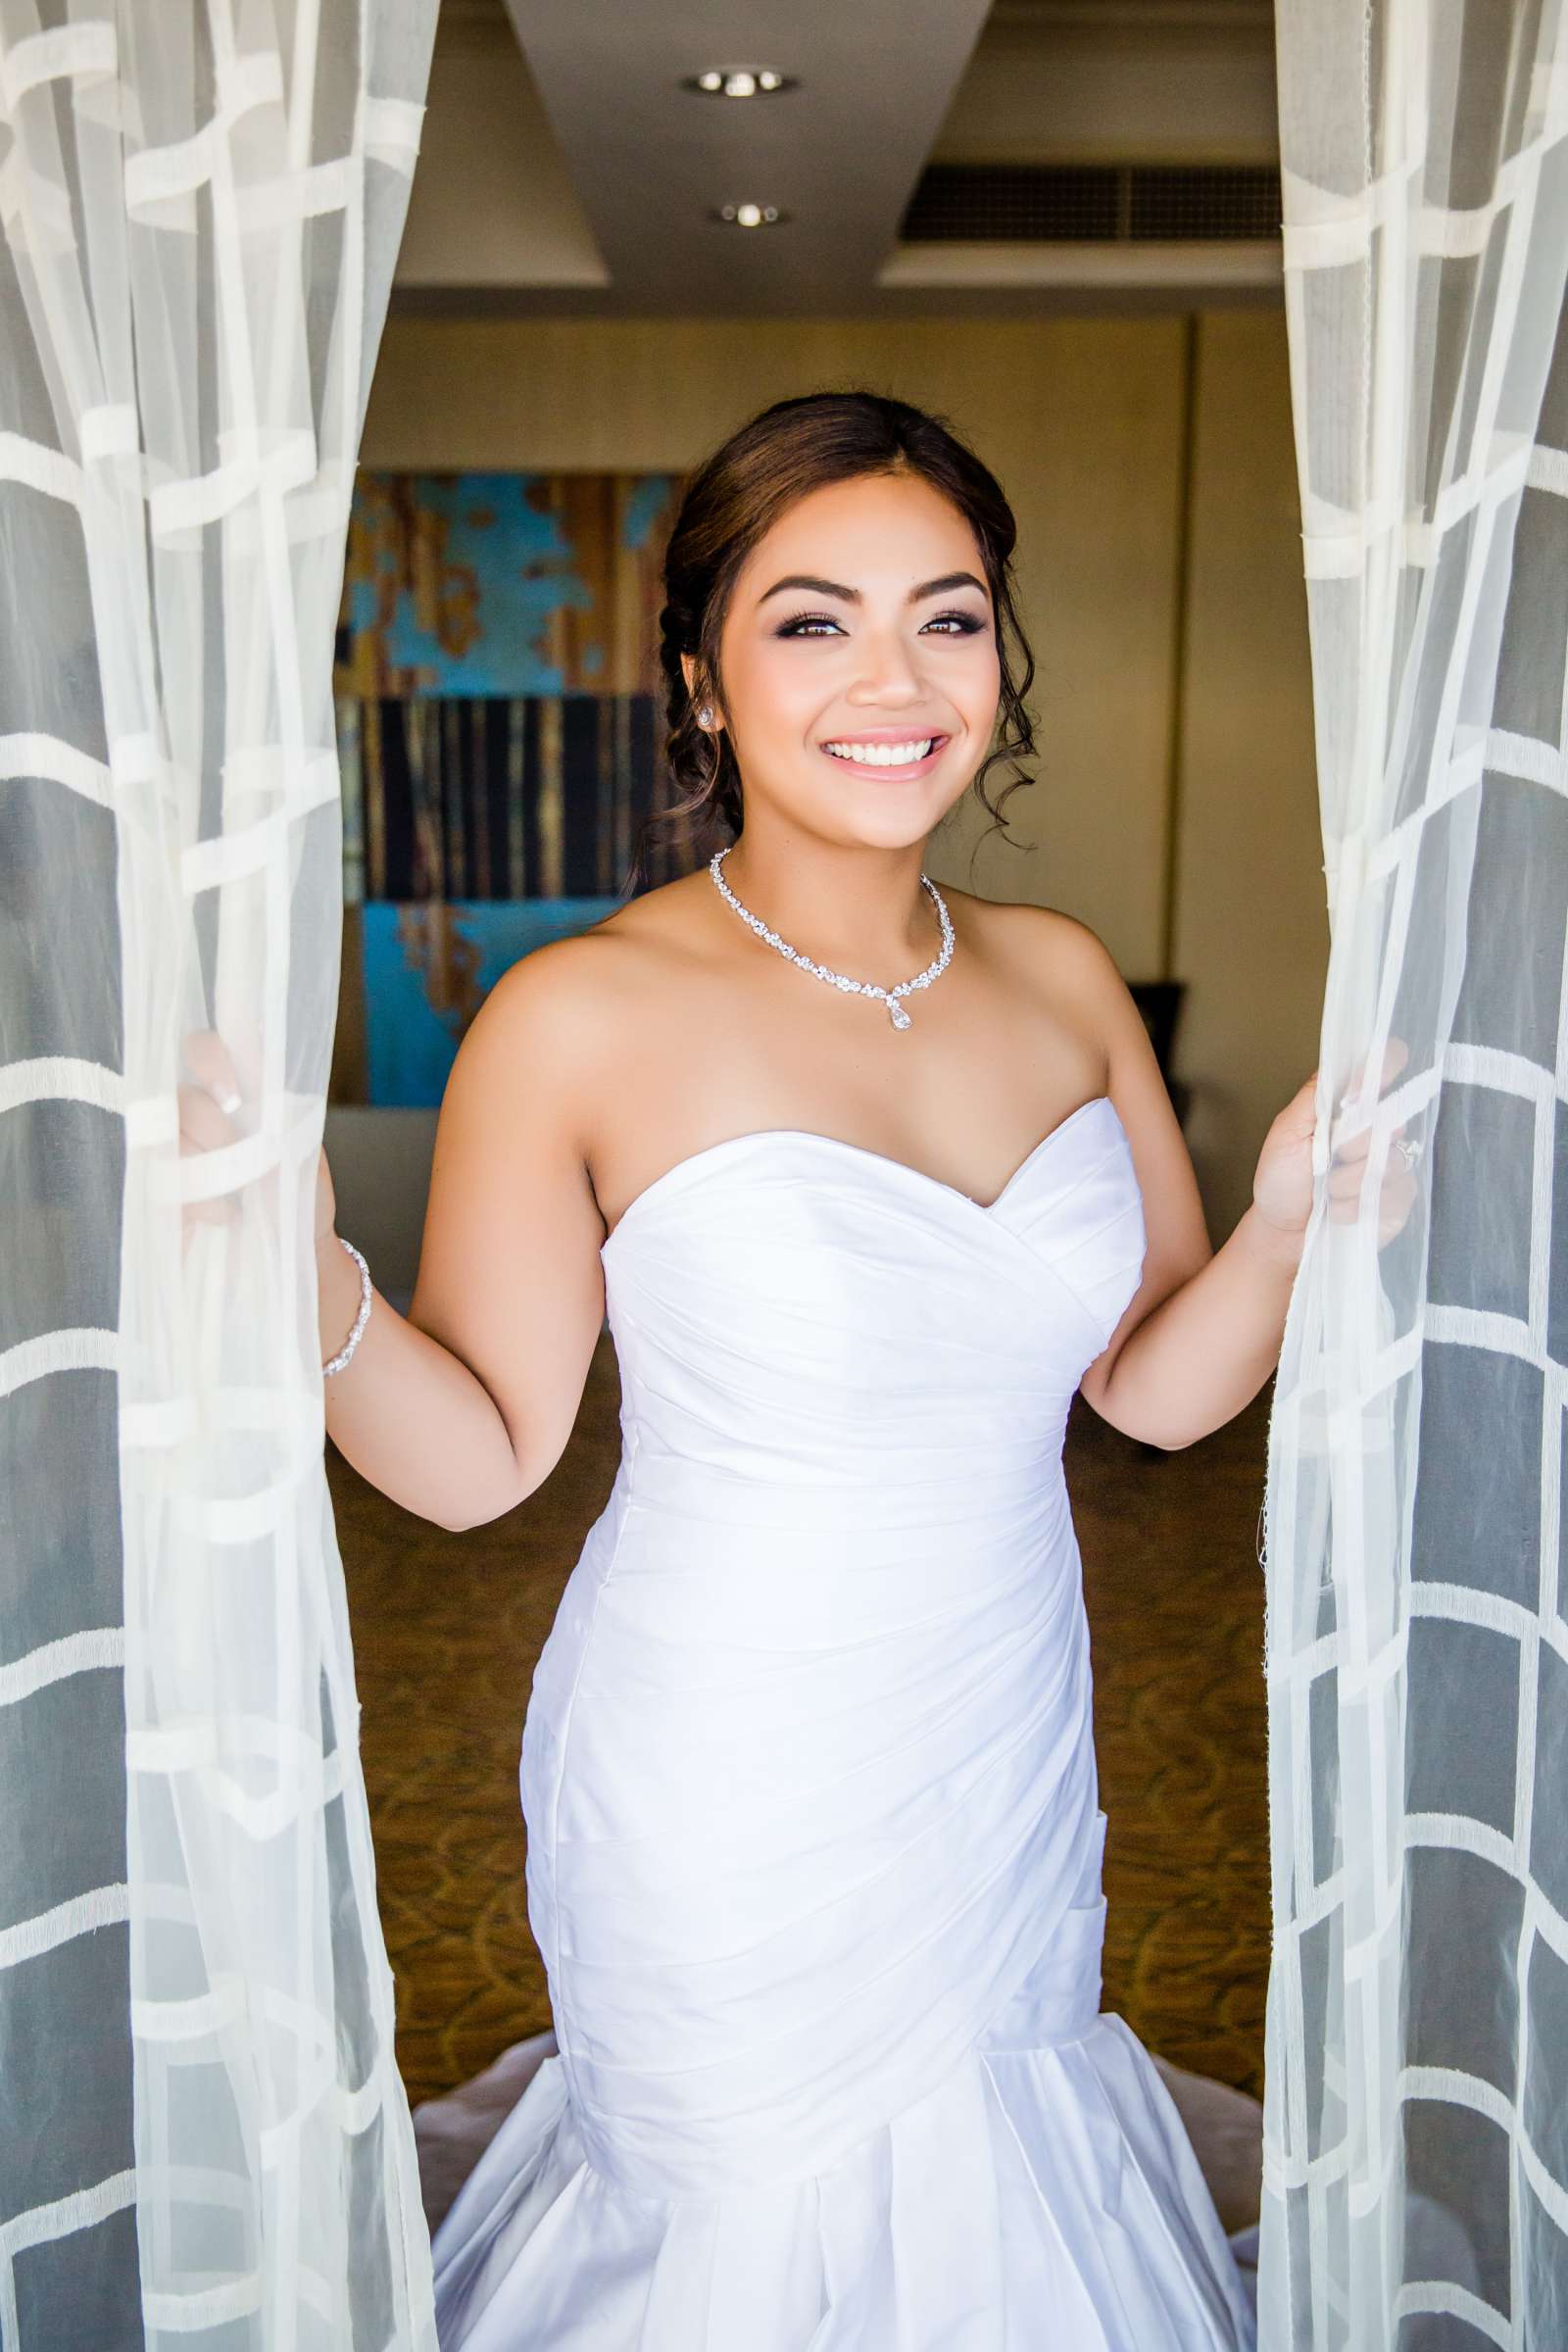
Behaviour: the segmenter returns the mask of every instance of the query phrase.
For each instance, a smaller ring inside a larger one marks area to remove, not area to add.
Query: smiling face
[[[724,711],[751,819],[761,804],[821,839],[844,845],[905,846],[924,838],[963,792],[991,746],[998,710],[1000,675],[995,616],[975,534],[960,512],[919,474],[866,475],[822,487],[797,500],[755,547],[736,579],[719,637]]]

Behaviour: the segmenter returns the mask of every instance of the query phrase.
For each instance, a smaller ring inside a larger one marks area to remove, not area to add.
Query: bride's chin
[[[846,824],[842,817],[825,822],[819,829],[824,838],[846,848],[860,848],[884,852],[910,849],[926,840],[939,820],[941,810],[915,818],[906,815],[902,821],[889,820],[879,824]]]
[[[858,831],[866,846],[881,849],[907,848],[926,841],[947,814],[953,803],[944,801],[930,803],[916,813],[912,810],[904,812],[898,817],[890,815],[884,822],[867,824]]]
[[[916,787],[871,787],[837,797],[826,805],[816,804],[816,829],[846,844],[884,849],[907,847],[924,840],[949,812],[958,797],[949,791],[933,792]]]

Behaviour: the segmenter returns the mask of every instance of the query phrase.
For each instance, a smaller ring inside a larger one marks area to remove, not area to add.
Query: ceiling
[[[618,316],[755,316],[1170,308],[1216,301],[1276,302],[1280,248],[1271,241],[1130,244],[901,242],[900,223],[926,164],[1273,164],[1277,159],[1271,0],[630,0],[585,8],[580,0],[443,0],[424,135],[394,298],[399,310]],[[690,94],[680,78],[705,68],[773,67],[799,85],[769,97],[735,100]],[[788,216],[774,226],[746,229],[713,221],[714,208],[751,199]]]

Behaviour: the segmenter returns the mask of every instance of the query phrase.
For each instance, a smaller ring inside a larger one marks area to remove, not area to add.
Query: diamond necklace
[[[913,990],[926,988],[946,969],[953,954],[955,934],[947,906],[935,884],[923,871],[919,879],[934,903],[941,925],[943,943],[939,954],[923,971],[890,989],[838,974],[796,950],[741,904],[721,874],[722,863],[733,844],[714,853],[710,861],[709,871],[721,896],[761,940],[804,970],[846,993],[857,993],[886,1001],[894,1029],[906,1030],[912,1021],[900,1000]]]

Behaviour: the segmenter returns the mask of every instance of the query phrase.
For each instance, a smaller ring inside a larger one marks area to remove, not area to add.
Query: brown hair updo
[[[1010,567],[1016,521],[997,478],[940,418],[901,400],[858,389],[809,393],[774,402],[730,435],[690,477],[671,529],[662,565],[665,601],[661,612],[661,663],[666,688],[665,762],[681,798],[656,814],[650,824],[684,821],[703,834],[737,836],[743,822],[741,779],[726,728],[711,734],[698,726],[695,710],[705,701],[723,707],[718,644],[733,585],[749,555],[789,505],[821,486],[871,473],[916,472],[952,502],[973,528],[996,615],[1000,673],[999,738],[972,781],[996,827],[1005,825],[1001,807],[1026,778],[1018,768],[995,804],[984,790],[984,778],[997,760],[1030,757],[1036,747],[1025,700],[1036,670],[1014,605]],[[696,693],[687,694],[681,655],[694,656]]]

